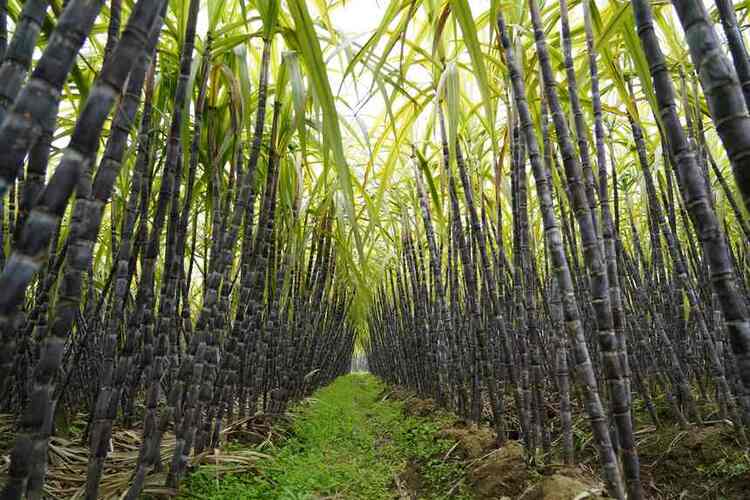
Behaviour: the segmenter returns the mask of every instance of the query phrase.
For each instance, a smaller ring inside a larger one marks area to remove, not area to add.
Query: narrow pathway
[[[384,386],[372,375],[353,374],[340,378],[329,386],[320,390],[307,402],[295,409],[290,438],[278,444],[278,448],[264,451],[272,456],[258,463],[259,473],[225,476],[219,479],[207,468],[201,469],[190,476],[184,490],[183,498],[224,499],[374,499],[412,498],[413,492],[419,488],[419,498],[440,498],[450,491],[450,498],[463,498],[459,487],[464,473],[459,463],[441,459],[453,445],[451,441],[436,438],[440,425],[439,418],[426,419],[404,415],[401,402],[384,399]],[[411,464],[420,463],[419,478],[410,473]]]
[[[401,389],[386,388],[374,375],[352,374],[340,378],[291,410],[292,422],[278,428],[287,436],[259,449],[231,440],[222,447],[223,463],[231,463],[233,454],[239,462],[256,451],[268,455],[240,473],[219,474],[214,466],[202,466],[187,478],[182,489],[181,499],[220,500],[266,499],[277,500],[469,500],[573,500],[601,498],[603,485],[589,466],[596,461],[592,445],[579,451],[580,466],[571,467],[541,459],[537,465],[528,464],[520,443],[511,441],[496,449],[493,432],[486,426],[474,427]],[[688,433],[674,424],[659,429],[645,427],[638,444],[643,460],[642,475],[655,490],[654,498],[674,498],[686,494],[691,498],[707,494],[711,498],[746,498],[749,461],[737,445],[731,432],[721,426],[698,427]],[[641,412],[640,420],[648,418]]]

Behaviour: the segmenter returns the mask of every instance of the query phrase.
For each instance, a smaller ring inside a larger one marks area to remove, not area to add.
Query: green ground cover
[[[312,398],[295,408],[290,437],[269,451],[270,457],[259,462],[254,473],[219,476],[209,467],[203,467],[189,477],[183,491],[183,498],[217,499],[378,499],[399,498],[405,491],[409,494],[418,488],[420,498],[443,498],[451,491],[451,498],[469,498],[461,492],[461,479],[464,474],[462,462],[442,459],[454,443],[436,436],[443,423],[440,416],[432,416],[428,419],[404,415],[401,402],[384,398],[384,387],[373,375],[353,374],[341,378],[315,393]],[[420,477],[415,480],[408,471],[417,463]]]

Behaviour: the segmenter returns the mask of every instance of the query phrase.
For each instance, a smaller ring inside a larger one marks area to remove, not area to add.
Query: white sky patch
[[[381,0],[350,0],[340,7],[333,9],[331,13],[331,19],[338,30],[347,35],[360,37],[369,35],[379,24],[388,2]]]
[[[385,132],[386,99],[396,98],[393,104],[394,113],[407,102],[403,94],[387,82],[381,87],[373,86],[373,73],[368,69],[364,69],[361,61],[342,83],[343,72],[350,58],[364,45],[379,26],[390,0],[350,0],[330,10],[331,21],[341,38],[339,48],[326,50],[328,76],[334,93],[338,92],[337,108],[341,119],[348,122],[368,148],[363,148],[350,139],[345,139],[349,166],[360,180],[364,180],[364,172],[367,164],[372,162],[374,171],[389,152],[388,145],[372,157],[369,143]],[[414,89],[429,89],[433,84],[432,68],[422,64],[407,64],[404,68],[406,74],[402,75],[404,87],[411,96],[419,93]],[[390,73],[391,78],[397,75],[401,45],[400,41],[391,50],[386,66],[381,69],[381,73]],[[429,105],[414,123],[412,140],[417,141],[424,139],[422,132],[433,106]],[[468,0],[474,17],[486,11],[488,4],[485,0]],[[421,7],[415,14],[415,23],[411,23],[406,33],[406,37],[415,37],[416,26],[425,19]],[[479,91],[465,74],[465,90],[479,99]],[[377,189],[378,179],[370,175],[367,180],[366,191],[371,192]],[[424,51],[431,52],[432,35],[427,35],[422,42]],[[351,135],[351,131],[341,127],[345,137]],[[400,13],[390,27],[394,27],[400,17]],[[468,54],[461,53],[459,57],[468,59]],[[377,48],[372,53],[376,57],[380,55]],[[341,47],[348,44],[348,53]]]

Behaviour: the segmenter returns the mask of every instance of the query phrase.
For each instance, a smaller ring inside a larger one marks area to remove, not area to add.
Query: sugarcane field
[[[729,0],[0,0],[0,500],[443,500],[750,500],[750,1]]]

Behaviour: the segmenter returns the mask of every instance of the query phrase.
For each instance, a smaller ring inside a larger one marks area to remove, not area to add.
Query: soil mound
[[[722,425],[701,427],[697,426],[684,430],[677,428],[666,428],[644,436],[638,444],[642,483],[646,492],[656,497],[679,498],[750,498],[747,487],[750,482],[750,466],[741,449],[737,444],[732,429]]]
[[[601,498],[601,489],[595,487],[573,478],[560,474],[554,474],[543,479],[529,488],[520,496],[519,500],[581,500],[591,498]]]
[[[441,430],[438,435],[440,438],[452,440],[458,442],[457,451],[464,458],[473,459],[478,458],[490,450],[495,442],[495,436],[492,430],[486,427],[467,427],[458,422],[452,426]]]
[[[524,490],[529,477],[529,471],[525,462],[523,448],[518,442],[510,441],[500,448],[487,455],[479,463],[469,474],[469,480],[476,495],[481,499],[496,499],[504,497],[517,498]]]
[[[422,417],[426,417],[435,412],[437,408],[434,401],[430,399],[426,399],[412,398],[414,399],[409,399],[404,402],[404,413],[408,415]]]

